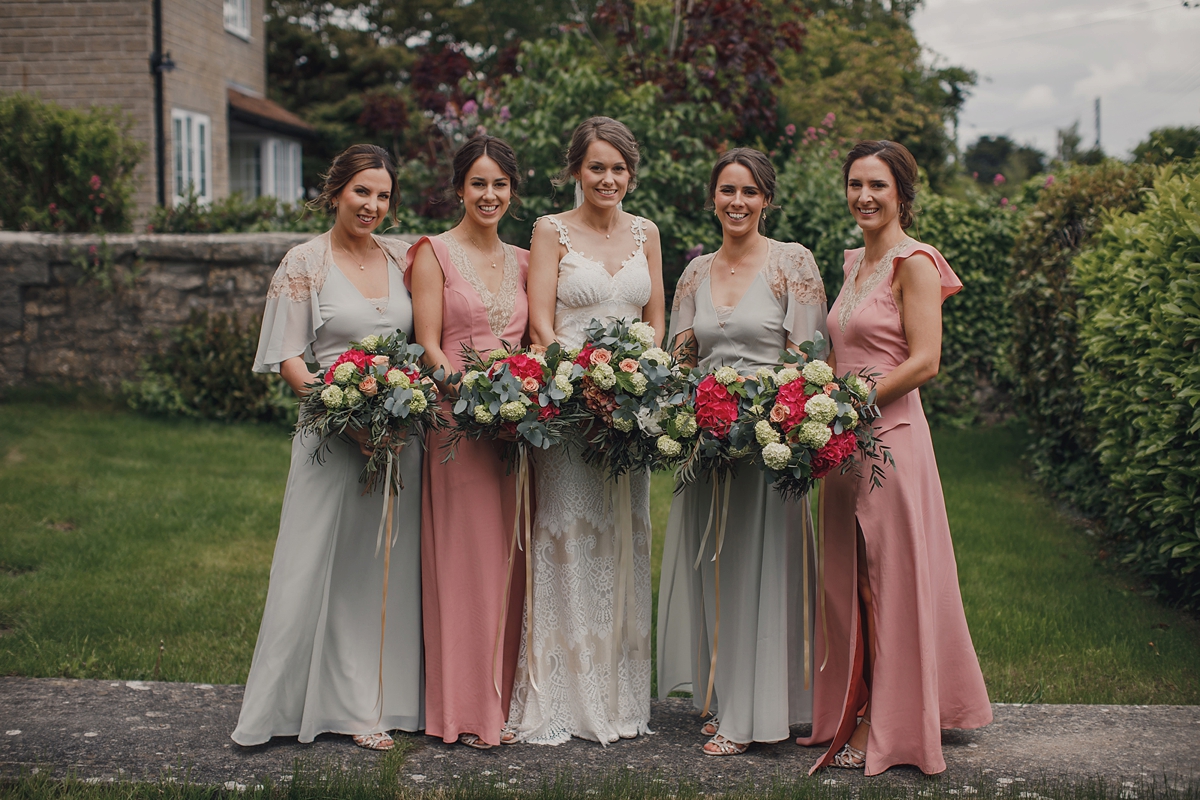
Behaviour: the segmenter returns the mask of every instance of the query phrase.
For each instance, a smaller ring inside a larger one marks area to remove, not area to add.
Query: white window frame
[[[233,143],[252,142],[259,152],[259,196],[270,196],[289,203],[301,202],[304,198],[304,188],[302,178],[302,144],[294,139],[260,135],[247,136],[243,135],[231,140],[231,153]],[[231,158],[231,171],[233,166]]]
[[[224,26],[226,31],[246,40],[250,40],[250,7],[252,0],[224,0],[223,6],[224,10]]]
[[[213,196],[212,124],[210,118],[206,115],[181,109],[172,109],[173,169],[173,194],[175,203],[180,203],[186,198],[188,186],[192,186],[200,203],[206,205],[212,202]]]

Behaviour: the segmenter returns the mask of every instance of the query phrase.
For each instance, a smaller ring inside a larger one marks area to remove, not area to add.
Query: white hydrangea
[[[820,449],[827,444],[832,434],[828,426],[807,418],[797,429],[797,438],[800,443],[814,449]]]
[[[851,407],[845,414],[841,415],[843,428],[845,430],[852,430],[856,429],[858,423],[859,417],[856,411]]]
[[[356,388],[352,386],[346,388],[344,391],[345,405],[348,407],[354,407],[363,401],[363,394]]]
[[[698,427],[695,416],[691,414],[679,414],[676,418],[676,428],[682,436],[690,437],[696,434]]]
[[[374,333],[363,338],[360,343],[363,349],[369,352],[376,350],[382,343],[382,338]]]
[[[657,365],[664,366],[668,365],[671,360],[669,353],[661,348],[657,347],[651,347],[642,354],[642,359],[647,360]]]
[[[519,421],[525,416],[526,410],[524,404],[519,401],[511,401],[502,404],[499,411],[501,419],[507,421]]]
[[[462,383],[464,387],[469,387],[474,386],[481,373],[475,370],[468,370],[462,378]]]
[[[352,362],[343,362],[334,369],[334,381],[341,383],[348,383],[352,381],[355,375],[356,367]]]
[[[648,387],[648,380],[642,372],[629,374],[629,379],[632,386],[631,390],[634,395],[639,397],[643,395]]]
[[[326,407],[331,410],[335,410],[343,407],[345,400],[342,389],[334,385],[330,385],[323,389],[320,396],[322,401]]]
[[[771,443],[764,446],[762,450],[762,454],[763,460],[767,467],[777,471],[781,471],[786,469],[791,459],[791,450],[787,445],[780,443]]]
[[[763,446],[770,444],[780,442],[780,433],[766,420],[761,420],[755,424],[755,434],[757,442]]]
[[[547,366],[544,354],[541,352],[537,352],[529,351],[528,353],[529,357],[544,367]]]
[[[663,455],[669,458],[678,456],[682,451],[682,445],[677,441],[666,435],[662,435],[657,439],[656,444],[658,451]]]
[[[554,382],[557,388],[564,393],[565,397],[564,399],[569,399],[573,393],[573,386],[568,377],[561,375],[555,377]]]
[[[615,372],[609,364],[594,364],[591,370],[591,378],[597,387],[603,390],[611,389],[615,385],[616,381]]]
[[[834,380],[834,372],[825,361],[819,360],[812,360],[803,367],[802,374],[807,382],[822,386]]]
[[[775,380],[775,373],[770,369],[766,367],[761,367],[756,370],[755,377],[759,384],[765,386],[769,386],[771,381]]]
[[[419,414],[425,411],[428,406],[428,399],[425,393],[420,389],[413,389],[413,395],[410,401],[410,410],[415,413]]]
[[[568,348],[565,352],[565,356],[568,361],[573,362],[578,357],[582,350],[582,347],[574,347]]]
[[[495,418],[495,416],[486,405],[481,404],[475,406],[472,412],[474,419],[481,424],[490,424]]]
[[[574,361],[564,360],[559,363],[556,369],[556,376],[569,378],[575,366],[573,362]]]
[[[722,386],[727,386],[737,381],[738,375],[737,371],[732,367],[724,366],[717,369],[714,373],[715,380]]]
[[[613,419],[613,427],[622,432],[631,432],[636,424],[635,420],[625,417],[621,417]]]
[[[777,372],[775,379],[778,385],[781,386],[788,384],[800,378],[800,372],[796,369],[792,367],[787,367]]]
[[[870,391],[865,381],[858,374],[850,374],[846,380],[846,384],[851,393],[861,400],[865,401],[869,395]]]
[[[756,403],[751,406],[749,410],[750,414],[756,416],[760,416],[764,414],[765,410],[763,406]]]
[[[661,425],[668,413],[667,409],[661,407],[656,411],[652,412],[647,408],[640,408],[636,414],[638,427],[645,433],[656,437],[662,435],[663,431]]]
[[[393,368],[387,372],[386,377],[387,385],[392,388],[407,388],[411,385],[411,381],[408,375],[401,370]]]
[[[804,407],[805,412],[809,419],[823,425],[828,425],[837,417],[837,402],[822,393],[818,393],[807,400]]]
[[[649,348],[653,346],[655,341],[655,331],[652,326],[644,322],[639,321],[630,325],[629,334],[645,348]]]

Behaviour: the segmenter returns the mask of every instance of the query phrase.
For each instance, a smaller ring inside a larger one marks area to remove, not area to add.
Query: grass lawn
[[[12,401],[0,406],[0,674],[237,683],[245,680],[261,614],[288,460],[289,440],[281,428],[150,419],[108,408],[56,407],[33,401]],[[1021,474],[1019,437],[1009,428],[940,432],[935,437],[956,545],[965,606],[992,700],[1007,702],[1200,703],[1200,624],[1141,596],[1121,573],[1096,558],[1097,545],[1049,504]],[[653,562],[655,587],[671,493],[670,476],[656,476],[652,489],[652,519],[657,537]]]

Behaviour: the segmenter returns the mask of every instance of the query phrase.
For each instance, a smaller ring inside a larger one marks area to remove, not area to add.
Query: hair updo
[[[569,179],[582,171],[588,148],[594,141],[603,141],[614,147],[620,154],[629,172],[630,180],[628,191],[635,189],[637,184],[637,170],[640,160],[639,144],[627,125],[609,117],[597,116],[588,119],[578,125],[572,135],[566,154],[566,166],[553,181],[554,185],[561,186]]]
[[[392,190],[390,194],[388,210],[386,215],[391,221],[395,222],[399,199],[396,167],[388,151],[381,147],[369,144],[356,144],[350,146],[333,159],[327,172],[320,176],[322,180],[321,190],[317,197],[309,204],[310,208],[321,209],[332,213],[335,207],[335,199],[359,172],[370,169],[383,169],[389,174]]]
[[[848,187],[849,173],[853,163],[864,157],[875,156],[888,166],[895,182],[899,199],[899,221],[902,228],[907,229],[913,225],[915,220],[914,201],[917,193],[918,167],[915,159],[907,148],[896,142],[884,140],[866,140],[858,143],[848,152],[842,168],[844,183],[844,191]]]
[[[460,196],[471,168],[480,158],[487,157],[492,159],[510,181],[511,191],[511,200],[510,207],[519,207],[522,201],[517,193],[521,178],[517,157],[512,147],[504,139],[486,134],[482,134],[469,139],[455,153],[452,164],[452,188],[456,195]]]
[[[715,195],[720,174],[728,165],[735,164],[743,166],[749,171],[756,186],[766,196],[766,202],[759,220],[758,228],[760,233],[765,233],[766,211],[780,207],[773,202],[776,190],[776,171],[768,156],[759,150],[746,147],[739,147],[728,150],[720,156],[712,169],[704,209],[709,210],[715,209]]]

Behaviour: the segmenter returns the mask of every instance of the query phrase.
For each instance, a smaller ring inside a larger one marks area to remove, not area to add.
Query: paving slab
[[[324,735],[306,746],[291,738],[278,738],[263,746],[243,748],[229,740],[240,710],[243,686],[154,682],[0,678],[0,776],[12,777],[30,769],[99,780],[158,780],[168,777],[215,785],[287,780],[298,757],[313,766],[369,767],[380,755],[355,747],[347,736]],[[1100,777],[1116,782],[1160,780],[1179,786],[1200,782],[1200,706],[1028,705],[994,704],[995,723],[981,730],[943,732],[943,748],[948,768],[940,780],[964,784],[986,775],[1004,782],[1047,778]],[[401,781],[426,789],[469,778],[532,788],[567,772],[576,780],[595,780],[627,769],[648,780],[688,781],[708,792],[802,776],[823,750],[796,746],[792,741],[754,746],[744,756],[717,758],[702,754],[701,723],[687,698],[653,702],[650,735],[605,746],[576,739],[557,747],[517,745],[482,752],[418,735],[401,772]],[[883,779],[911,783],[922,777],[916,768],[896,767]],[[866,780],[860,774],[830,769],[823,779],[855,783]]]

